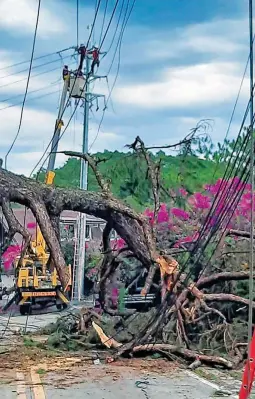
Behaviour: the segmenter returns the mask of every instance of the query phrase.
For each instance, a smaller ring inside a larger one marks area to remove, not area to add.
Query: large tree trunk
[[[37,220],[59,275],[64,288],[68,282],[69,278],[64,259],[56,232],[56,227],[54,222],[60,215],[63,210],[71,210],[80,212],[99,217],[110,223],[112,227],[124,240],[128,247],[141,262],[148,269],[155,260],[156,254],[155,243],[151,234],[151,230],[146,218],[131,209],[120,201],[104,193],[98,193],[74,189],[64,189],[46,185],[23,176],[19,176],[10,172],[0,169],[0,205],[2,206],[11,202],[15,202],[30,208]],[[12,232],[17,230],[11,221],[9,227]]]

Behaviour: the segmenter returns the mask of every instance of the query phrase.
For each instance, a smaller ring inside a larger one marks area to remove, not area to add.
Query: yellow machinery
[[[17,267],[19,260],[19,256],[16,260],[17,280],[16,284],[17,294],[16,302],[20,305],[20,314],[25,314],[31,311],[31,306],[37,304],[41,305],[43,307],[49,304],[56,304],[57,309],[65,308],[69,302],[69,296],[71,292],[71,279],[64,295],[58,276],[56,268],[52,265],[48,264],[50,255],[46,250],[46,243],[39,228],[37,228],[36,239],[31,242],[32,253],[25,255],[22,261],[21,267]],[[46,184],[52,184],[54,177],[54,172],[48,172],[46,176]],[[68,265],[70,277],[71,275],[71,266]]]
[[[39,228],[37,228],[36,239],[31,242],[32,253],[26,254],[22,261],[21,267],[17,267],[20,258],[16,258],[16,278],[17,276],[15,301],[20,305],[20,314],[25,314],[31,311],[31,305],[38,304],[45,306],[50,303],[55,304],[58,309],[65,308],[69,302],[68,296],[71,292],[71,266],[69,266],[70,283],[64,293],[59,280],[56,269],[53,265],[49,264],[49,253],[47,253],[45,241]],[[58,116],[55,127],[46,175],[45,183],[50,185],[53,184],[55,175],[54,171],[55,161],[58,144],[60,137],[61,127],[63,126],[62,117],[65,108],[66,99],[70,78],[70,73],[64,78],[64,85],[60,103]]]

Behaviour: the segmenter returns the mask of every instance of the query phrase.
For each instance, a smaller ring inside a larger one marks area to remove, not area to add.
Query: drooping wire
[[[251,363],[253,360],[251,354],[252,326],[253,328],[253,298],[254,284],[253,280],[254,276],[254,207],[255,203],[254,198],[254,144],[255,144],[253,127],[254,125],[253,115],[254,105],[254,100],[253,85],[254,87],[253,69],[254,65],[253,64],[253,0],[249,0],[249,28],[250,50],[250,128],[250,141],[251,145],[250,152],[250,168],[251,190],[251,213],[250,236],[250,250],[249,285],[249,306],[248,329],[248,388],[252,382],[251,369]]]
[[[44,98],[45,97],[47,97],[51,95],[56,94],[60,92],[59,90],[55,90],[55,91],[43,94],[43,95],[38,96],[30,98],[26,100],[26,103],[32,101]],[[12,104],[2,108],[0,108],[0,111],[3,111],[7,109],[12,108],[17,106],[22,105],[22,102],[20,102],[18,103]]]
[[[76,5],[76,38],[77,48],[79,45],[79,0],[77,0]]]
[[[102,38],[103,32],[105,21],[107,10],[108,4],[108,0],[106,0],[106,2],[104,12],[102,24],[100,35],[99,40],[99,45],[101,44],[101,40]]]
[[[94,19],[91,27],[90,34],[87,41],[86,48],[87,48],[91,39],[93,32],[95,28],[95,25],[98,13],[100,8],[101,2],[101,0],[98,0],[97,6],[96,7]]]
[[[128,0],[127,5],[124,16],[121,31],[117,43],[114,55],[109,69],[107,75],[109,75],[112,66],[116,55],[119,48],[119,56],[117,70],[115,78],[113,84],[106,101],[106,105],[103,111],[102,115],[97,131],[96,135],[94,139],[89,148],[89,152],[93,146],[98,138],[99,134],[104,118],[108,103],[111,97],[112,93],[113,90],[117,81],[118,76],[120,67],[121,49],[122,41],[125,29],[134,7],[136,0],[133,0],[133,2],[130,9],[127,17],[125,21],[125,18],[128,10],[129,0]]]
[[[38,0],[38,8],[37,13],[36,24],[34,34],[32,49],[30,64],[25,93],[22,105],[20,119],[17,133],[12,143],[5,156],[5,169],[7,169],[7,160],[8,156],[12,150],[19,135],[22,123],[24,108],[26,100],[29,85],[31,72],[32,68],[33,59],[37,34],[38,25],[39,21],[40,13],[41,0]]]
[[[122,0],[119,16],[116,24],[115,29],[111,42],[107,51],[107,53],[109,53],[112,47],[115,40],[116,35],[118,30],[121,18],[124,6],[125,0]],[[127,7],[128,9],[128,5],[130,0],[128,0],[127,3]],[[125,17],[124,18],[125,20]]]
[[[236,199],[232,209],[231,208],[231,212],[228,212],[228,222],[227,222],[223,231],[208,261],[204,266],[200,276],[200,278],[208,266],[212,257],[213,257],[218,246],[224,236],[227,226],[230,221],[239,202],[245,188],[246,183],[248,182],[249,174],[249,164],[250,160],[248,160],[243,171],[247,172],[240,190],[236,190],[235,195]],[[177,296],[178,297],[176,297],[172,295],[174,287],[175,287],[177,283],[180,279],[180,275],[185,271],[185,267],[182,267],[182,268],[178,275],[179,277],[177,278],[172,286],[170,291],[168,291],[166,301],[167,299],[167,304],[168,308],[169,308],[175,304],[176,304],[178,299],[181,294],[182,290]],[[192,274],[192,270],[190,270],[182,284],[185,289]],[[149,325],[145,325],[147,330],[154,321],[153,317]],[[160,304],[160,310],[164,311],[164,304]],[[196,283],[193,288],[193,290],[196,285]],[[141,334],[143,331],[140,331]],[[145,331],[144,331],[145,334],[147,332]],[[158,313],[155,314],[158,315]]]
[[[74,46],[70,47],[69,47],[56,52],[51,53],[47,54],[37,57],[34,58],[34,61],[44,58],[54,55],[59,54],[63,52],[67,51],[74,48],[72,47]],[[28,63],[31,61],[29,60],[27,61],[23,61],[10,65],[0,68],[0,71],[18,66],[23,64]]]
[[[244,81],[247,71],[249,64],[250,59],[250,55],[249,53],[246,63],[245,68],[243,73],[238,91],[234,105],[230,118],[226,133],[224,138],[224,142],[226,140],[229,134],[230,130],[233,120],[236,110],[236,109],[240,96]],[[214,178],[221,162],[223,157],[220,157],[218,161],[217,159],[217,163],[214,171],[213,178]],[[255,39],[255,34],[253,37],[253,44]],[[223,151],[223,155],[224,157],[224,153]]]
[[[114,16],[119,2],[119,0],[116,0],[115,3],[111,16],[109,21],[105,32],[102,40],[100,44],[99,42],[99,51],[100,51],[108,33],[110,27]]]
[[[224,186],[224,181],[228,180],[233,174],[238,157],[238,154],[236,157],[237,146],[239,137],[241,137],[242,132],[250,107],[250,101],[249,101],[240,127],[238,135],[236,140],[230,157],[223,176],[219,185],[217,194],[214,198],[213,202],[208,213],[206,217],[203,225],[199,231],[199,235],[193,250],[196,251],[200,242],[210,223],[211,218],[213,214],[222,200],[225,195],[227,189],[225,184]],[[245,143],[245,140],[244,140],[241,147],[238,152],[239,155],[242,151]]]
[[[59,70],[59,67],[57,67],[55,68],[41,72],[37,74],[30,76],[30,79],[32,79],[39,76],[52,72],[57,71],[55,70]],[[8,83],[5,84],[0,86],[0,89],[4,87],[7,87],[27,80],[27,78],[23,78],[21,79],[20,79],[16,81]],[[68,56],[67,58],[69,58]]]
[[[25,68],[27,69],[20,70],[16,72],[11,73],[7,75],[1,76],[0,79],[3,79],[20,74],[29,70],[29,68]],[[43,67],[50,64],[59,62],[59,57],[58,59],[46,62],[42,64],[37,65],[32,67],[33,70]],[[63,60],[68,58],[71,56],[65,56],[60,58],[63,59]]]
[[[58,82],[54,82],[56,83],[53,83],[49,85],[45,86],[41,88],[30,91],[28,91],[27,95],[32,95],[30,94],[34,93],[47,89],[56,85],[60,83]],[[21,94],[19,94],[17,95],[3,99],[4,100],[0,100],[0,102],[1,104],[7,102],[8,102],[14,99],[18,98],[23,95]],[[1,111],[1,107],[0,109]]]

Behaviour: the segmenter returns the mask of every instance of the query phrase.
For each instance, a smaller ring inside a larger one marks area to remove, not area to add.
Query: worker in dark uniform
[[[78,70],[82,71],[83,65],[84,60],[87,52],[87,50],[84,44],[81,44],[79,48],[78,49],[78,53],[79,53],[81,57],[80,58],[80,63],[78,69]]]
[[[66,80],[69,75],[69,70],[67,65],[64,65],[62,73],[63,79],[64,80]]]
[[[83,73],[82,70],[78,69],[77,72],[77,77],[83,77]]]

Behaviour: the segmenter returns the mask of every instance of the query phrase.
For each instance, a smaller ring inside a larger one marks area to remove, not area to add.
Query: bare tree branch
[[[106,183],[103,177],[99,171],[97,167],[98,162],[94,160],[91,156],[85,153],[76,152],[72,151],[62,151],[58,153],[62,153],[68,156],[81,158],[88,162],[89,165],[93,171],[99,185],[103,192],[110,196],[111,196],[111,192],[110,192],[108,183]]]

